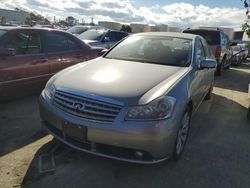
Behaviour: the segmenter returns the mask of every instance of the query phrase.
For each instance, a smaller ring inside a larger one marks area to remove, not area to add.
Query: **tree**
[[[58,23],[59,25],[68,26],[68,23],[66,21],[62,20],[61,19]]]
[[[250,9],[250,0],[243,0],[244,7],[246,10],[246,15],[248,20],[250,16],[249,14],[250,14],[249,10],[250,12],[249,7]],[[246,32],[248,34],[246,35],[250,35],[250,26],[247,22],[247,21],[243,24],[242,25],[242,30]]]
[[[128,25],[122,25],[120,31],[128,32],[131,33],[132,32],[132,28]]]
[[[30,16],[26,18],[25,23],[26,24],[32,26],[34,26],[36,24],[44,24],[49,25],[50,23],[50,22],[46,17],[45,19],[42,15],[31,13],[30,12]]]
[[[66,19],[67,24],[70,26],[72,26],[76,24],[77,20],[72,16],[68,16]]]

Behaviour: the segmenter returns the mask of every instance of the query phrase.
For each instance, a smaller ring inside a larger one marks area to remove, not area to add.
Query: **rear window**
[[[88,30],[88,27],[74,26],[75,27],[71,27],[71,28],[66,31],[73,34],[80,34]]]
[[[220,32],[215,31],[211,31],[197,30],[185,30],[184,33],[187,33],[199,35],[203,37],[206,41],[208,44],[209,45],[219,45],[220,43]]]

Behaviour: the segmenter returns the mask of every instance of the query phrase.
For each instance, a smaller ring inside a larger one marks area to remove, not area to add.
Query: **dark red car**
[[[73,35],[63,31],[49,29],[35,28],[7,27],[0,27],[0,100],[3,101],[7,97],[14,95],[18,95],[25,88],[31,89],[39,84],[43,84],[54,74],[60,70],[75,64],[89,60],[98,57],[104,53],[103,48],[91,47]]]

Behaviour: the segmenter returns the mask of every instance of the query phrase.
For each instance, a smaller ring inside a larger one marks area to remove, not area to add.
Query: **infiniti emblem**
[[[76,102],[73,104],[73,106],[76,111],[83,110],[85,107],[82,103]]]

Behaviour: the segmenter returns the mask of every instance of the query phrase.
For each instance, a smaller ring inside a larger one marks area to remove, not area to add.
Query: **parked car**
[[[75,26],[74,26],[68,29],[67,32],[68,32],[76,36],[77,36],[90,29],[102,29],[104,28],[100,26],[96,26],[82,25],[77,25]]]
[[[215,57],[217,61],[217,69],[216,71],[217,75],[221,75],[222,70],[225,68],[229,68],[231,64],[232,52],[232,50],[230,44],[231,44],[229,39],[228,35],[221,30],[217,29],[187,29],[183,31],[183,33],[187,33],[196,34],[202,36],[207,42]]]
[[[78,38],[79,38],[91,46],[94,46],[103,47],[107,49],[111,48],[112,46],[125,37],[129,36],[128,35],[128,33],[122,31],[110,30],[103,30],[97,29],[99,30],[89,30],[85,32],[78,36]]]
[[[232,46],[233,53],[232,60],[232,65],[237,65],[241,64],[244,59],[245,53],[245,52],[242,48],[242,46],[238,45],[234,46]]]
[[[5,98],[17,93],[18,95],[21,90],[21,86],[43,82],[45,83],[51,76],[60,70],[75,64],[95,58],[101,55],[103,48],[93,48],[83,42],[76,37],[66,32],[48,29],[36,28],[8,27],[0,27],[0,56],[1,60],[0,65],[0,100],[5,100]]]
[[[206,41],[201,36],[179,33],[153,32],[132,35],[122,41],[106,53],[103,57],[65,69],[51,78],[48,82],[40,97],[40,114],[45,126],[56,139],[76,149],[101,156],[125,161],[141,163],[156,163],[172,157],[177,160],[181,155],[187,140],[191,117],[204,99],[210,99],[212,91],[216,61],[208,48]]]
[[[242,61],[246,61],[248,56],[249,51],[248,44],[246,43],[238,43],[239,47],[240,45],[242,49],[243,59]]]

